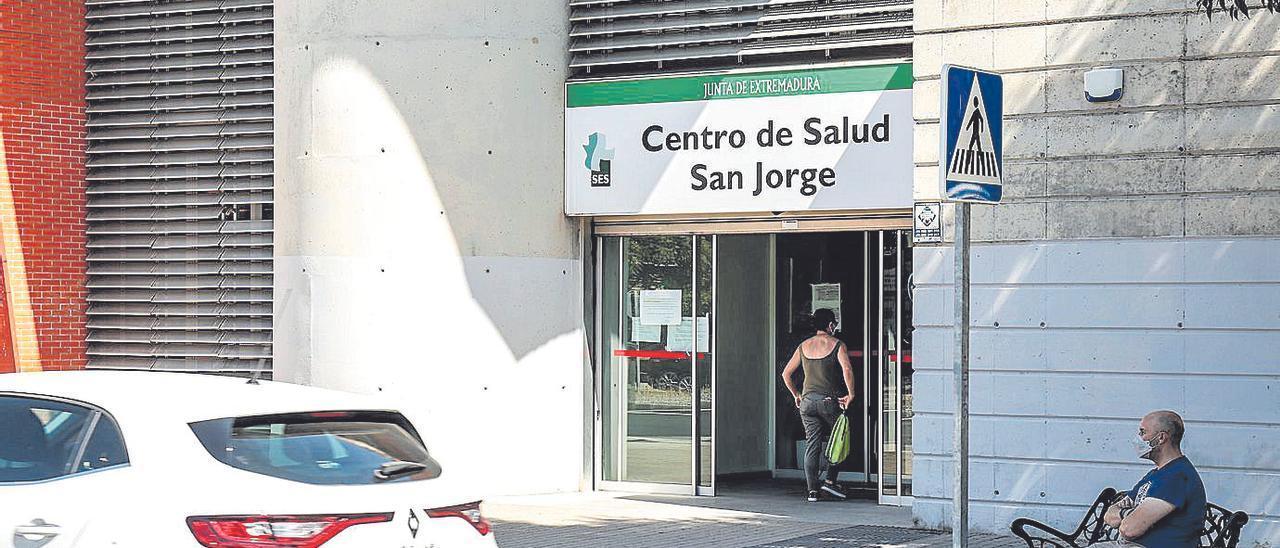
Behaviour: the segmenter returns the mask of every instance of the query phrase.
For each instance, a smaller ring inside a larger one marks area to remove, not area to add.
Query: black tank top
[[[838,342],[825,358],[812,359],[804,355],[803,348],[799,349],[804,376],[802,395],[808,395],[812,393],[830,397],[843,397],[847,392],[843,377],[843,371],[838,359],[838,353],[843,347],[843,342]]]

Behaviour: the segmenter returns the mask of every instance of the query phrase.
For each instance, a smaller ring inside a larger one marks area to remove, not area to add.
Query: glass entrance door
[[[712,344],[715,237],[684,235],[603,238],[599,241],[601,253],[600,281],[600,363],[597,480],[602,489],[685,494],[713,494],[714,486],[712,427],[714,374]]]
[[[911,286],[912,258],[906,231],[878,232],[879,257],[877,261],[880,282],[877,300],[879,322],[877,356],[880,381],[878,393],[879,418],[880,472],[878,482],[880,503],[900,505],[909,504],[912,494],[912,366],[911,355],[912,311]]]
[[[829,306],[840,308],[837,336],[844,342],[854,369],[855,395],[854,409],[848,413],[856,451],[841,465],[840,477],[847,487],[875,495],[882,504],[909,504],[911,500],[911,295],[909,289],[912,266],[909,241],[904,230],[777,235],[774,255],[776,304],[775,329],[775,374],[780,373],[797,346],[815,332],[807,320],[818,306],[814,301],[820,288],[833,289],[838,297]],[[805,433],[785,385],[775,383],[775,475],[799,478],[802,474]]]

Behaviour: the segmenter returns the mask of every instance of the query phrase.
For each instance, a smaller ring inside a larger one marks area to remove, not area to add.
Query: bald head
[[[1144,419],[1150,426],[1150,430],[1167,432],[1169,435],[1174,447],[1180,447],[1185,431],[1185,426],[1182,418],[1176,412],[1165,410],[1150,412]]]

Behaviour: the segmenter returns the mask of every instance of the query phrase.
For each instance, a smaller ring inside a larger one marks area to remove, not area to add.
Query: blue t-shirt
[[[1194,548],[1199,546],[1199,532],[1203,526],[1206,507],[1206,497],[1204,487],[1198,472],[1187,457],[1183,456],[1168,463],[1162,468],[1151,469],[1127,494],[1138,504],[1148,497],[1159,499],[1173,505],[1175,509],[1155,524],[1144,535],[1132,540],[1146,548]]]

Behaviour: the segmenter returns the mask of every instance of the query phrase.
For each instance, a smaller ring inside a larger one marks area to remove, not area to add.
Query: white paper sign
[[[666,345],[666,350],[672,352],[690,352],[692,348],[693,326],[692,318],[685,318],[678,325],[670,326],[667,330]]]
[[[841,306],[842,302],[841,293],[841,284],[811,284],[812,290],[811,309],[811,313],[824,308],[832,310],[834,312],[837,324],[841,323]],[[815,326],[823,329],[826,326]]]
[[[662,332],[662,325],[647,325],[640,323],[638,316],[631,318],[631,341],[639,343],[642,342],[656,343],[661,342]]]
[[[668,327],[667,336],[666,350],[673,352],[693,352],[693,318],[684,316],[678,326]],[[697,326],[697,352],[709,352],[710,335],[709,320],[707,316],[698,317]]]
[[[639,295],[639,316],[640,324],[652,326],[669,325],[677,325],[681,322],[682,290],[640,290]]]

